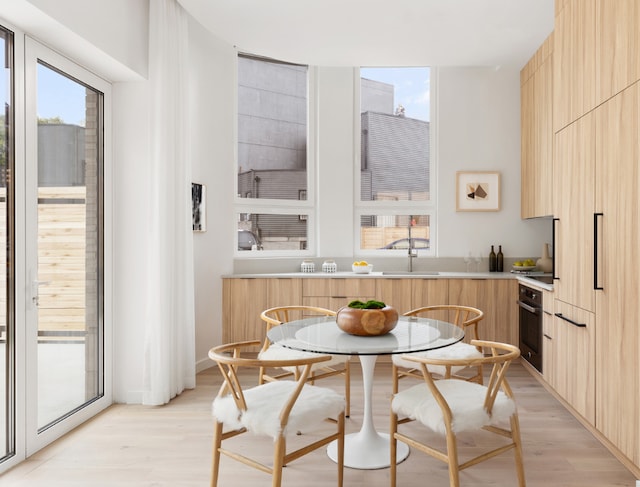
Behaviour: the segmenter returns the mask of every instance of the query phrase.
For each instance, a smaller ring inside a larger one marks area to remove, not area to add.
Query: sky
[[[42,118],[51,118],[60,117],[64,123],[85,126],[85,98],[86,90],[85,86],[52,70],[44,65],[38,64],[37,71],[37,82],[38,86],[37,101],[37,117]],[[9,71],[0,69],[0,105],[4,106],[9,100]],[[6,62],[4,55],[6,48],[6,42],[4,37],[0,35],[0,66],[5,66]]]
[[[427,121],[430,121],[430,69],[426,67],[375,68],[367,68],[363,67],[360,69],[361,77],[394,85],[394,108],[401,104],[405,109],[405,116],[411,118]]]
[[[38,79],[38,91],[37,114],[39,118],[45,118],[60,117],[64,123],[73,124],[84,126],[85,118],[85,97],[86,87],[71,79],[64,76],[45,66],[39,64],[37,73]]]
[[[38,78],[37,109],[37,117],[42,118],[49,118],[60,117],[66,123],[84,126],[85,120],[85,86],[52,70],[45,66],[39,64],[37,74]],[[4,105],[8,99],[8,73],[6,70],[4,75],[0,75],[0,102]],[[0,52],[4,52],[3,43],[0,39]]]

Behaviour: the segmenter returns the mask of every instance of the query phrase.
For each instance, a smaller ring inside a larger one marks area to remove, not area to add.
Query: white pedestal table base
[[[372,406],[372,396],[373,378],[376,359],[376,355],[361,355],[360,359],[363,376],[364,402],[364,415],[361,430],[357,433],[350,434],[345,436],[345,443],[344,466],[359,469],[375,469],[388,468],[390,464],[390,440],[388,434],[381,434],[376,431],[373,423]],[[396,463],[400,463],[409,456],[409,447],[405,443],[397,442]],[[327,454],[332,460],[337,462],[338,454],[336,440],[327,447]]]

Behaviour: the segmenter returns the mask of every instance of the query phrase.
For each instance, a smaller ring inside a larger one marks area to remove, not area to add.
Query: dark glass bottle
[[[491,251],[489,257],[489,271],[492,272],[496,272],[497,266],[497,258],[496,254],[494,250],[494,246],[492,244],[491,249]]]
[[[504,272],[504,258],[501,246],[500,244],[499,249],[499,250],[497,254],[497,272]]]

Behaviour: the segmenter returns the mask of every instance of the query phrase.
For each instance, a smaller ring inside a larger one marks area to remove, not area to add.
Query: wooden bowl
[[[336,321],[341,330],[352,335],[363,336],[376,336],[383,335],[395,328],[398,320],[398,313],[394,307],[386,306],[381,309],[368,309],[350,308],[347,306],[339,309],[336,317]]]

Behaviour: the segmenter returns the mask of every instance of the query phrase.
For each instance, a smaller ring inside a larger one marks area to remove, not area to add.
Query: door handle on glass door
[[[42,285],[48,285],[52,282],[50,281],[39,281],[36,280],[32,281],[32,301],[36,307],[39,306],[39,286]]]

